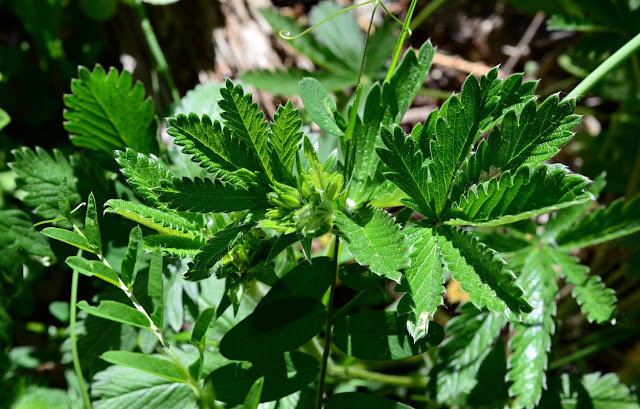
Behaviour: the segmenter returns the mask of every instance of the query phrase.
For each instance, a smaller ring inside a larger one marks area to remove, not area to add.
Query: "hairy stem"
[[[180,99],[180,96],[170,72],[169,67],[163,52],[159,44],[152,26],[147,15],[145,7],[146,6],[139,0],[134,4],[140,19],[140,24],[150,51],[156,63],[156,68],[164,78],[169,90],[174,103],[179,103]]]
[[[394,72],[399,59],[404,41],[408,33],[410,34],[411,31],[409,27],[412,17],[414,11],[416,6],[417,0],[412,0],[411,4],[410,4],[406,19],[405,19],[401,34],[397,42],[394,54],[385,82],[389,82]]]
[[[589,91],[598,83],[610,72],[622,63],[640,48],[640,32],[612,55],[608,58],[575,87],[565,98],[580,98]]]
[[[316,402],[316,409],[321,409],[323,404],[324,389],[331,344],[334,307],[335,286],[336,284],[338,264],[339,250],[339,239],[336,234],[334,237],[334,242],[332,260],[332,277],[328,307],[328,313],[327,317],[325,342],[322,359],[318,390]]]
[[[91,409],[92,405],[83,376],[78,353],[76,330],[77,292],[79,274],[77,270],[73,270],[71,291],[70,304],[70,337],[72,358],[74,370],[78,379],[79,388],[81,393],[85,409]],[[77,253],[80,255],[81,251]]]

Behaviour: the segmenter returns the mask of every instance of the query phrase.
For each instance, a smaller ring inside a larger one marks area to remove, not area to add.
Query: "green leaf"
[[[230,225],[221,230],[217,231],[213,237],[202,247],[200,252],[195,257],[189,266],[189,270],[185,275],[185,279],[192,281],[201,280],[207,278],[212,274],[214,266],[230,251],[255,224],[253,221],[240,218]]]
[[[155,409],[197,409],[194,395],[190,386],[183,383],[174,383],[158,376],[121,366],[111,366],[104,371],[98,373],[94,376],[91,389],[91,393],[93,400],[92,404],[95,409],[145,409],[151,407]]]
[[[65,261],[70,268],[88,276],[95,276],[119,288],[120,288],[120,281],[117,273],[100,261],[95,260],[91,261],[79,256],[70,256]]]
[[[65,219],[71,223],[73,223],[70,205],[69,196],[69,179],[65,176],[60,183],[59,187],[58,198],[58,207],[61,213]]]
[[[466,406],[468,396],[478,383],[478,373],[483,362],[490,352],[492,345],[499,334],[506,321],[502,316],[475,308],[472,303],[465,303],[459,309],[459,314],[447,323],[444,331],[449,337],[438,350],[438,363],[430,374],[430,387],[434,389],[438,402],[453,405]]]
[[[4,265],[5,253],[7,262],[16,261],[18,255],[24,253],[34,256],[48,257],[53,258],[55,257],[50,247],[47,239],[39,232],[35,230],[29,217],[25,212],[15,209],[9,210],[0,210],[0,266]]]
[[[515,320],[522,312],[529,312],[531,308],[522,296],[522,289],[515,282],[515,277],[512,272],[503,269],[505,262],[495,255],[494,251],[478,241],[471,233],[448,226],[441,226],[436,229],[441,256],[446,269],[451,272],[454,279],[461,282],[460,287],[464,291],[469,293],[471,302],[478,308],[488,307],[492,311],[505,314],[509,320]]]
[[[80,301],[77,305],[78,309],[85,311],[90,314],[98,317],[125,324],[135,326],[141,328],[150,329],[150,323],[144,314],[133,307],[126,305],[116,301],[102,300],[97,307],[92,307],[85,301]]]
[[[121,150],[127,147],[141,153],[152,153],[158,150],[155,128],[153,102],[145,96],[145,91],[142,83],[138,82],[132,87],[133,81],[131,74],[124,70],[121,75],[112,67],[107,74],[101,65],[96,65],[92,72],[83,67],[79,67],[77,79],[72,80],[71,85],[72,94],[64,96],[64,102],[67,109],[64,113],[64,128],[72,134],[71,139],[76,146],[103,151],[111,155],[114,150]]]
[[[332,273],[333,263],[329,257],[315,257],[312,264],[307,261],[303,261],[289,271],[275,283],[267,294],[261,301],[259,305],[263,306],[275,301],[286,299],[293,297],[308,298],[320,300],[330,287],[333,275]]]
[[[187,115],[193,113],[199,116],[206,115],[210,117],[212,121],[221,120],[220,114],[221,110],[218,105],[217,101],[221,99],[220,89],[222,84],[214,81],[210,81],[205,83],[196,85],[193,89],[189,90],[172,112],[172,116],[176,116],[179,114]]]
[[[357,392],[347,392],[345,393],[338,393],[331,396],[325,403],[325,409],[368,409],[372,408],[381,409],[411,409],[411,407],[407,405],[374,395]]]
[[[424,158],[415,141],[410,135],[406,135],[400,127],[396,126],[392,132],[383,127],[381,137],[387,149],[377,148],[376,151],[381,161],[390,169],[383,173],[386,178],[400,188],[410,197],[401,200],[405,205],[426,216],[432,218],[435,214],[431,204],[432,200],[428,186],[429,176],[429,169],[424,164]]]
[[[157,200],[158,194],[152,190],[158,186],[161,181],[172,179],[172,174],[163,162],[153,155],[147,155],[128,148],[124,151],[115,151],[115,158],[120,167],[120,171],[125,177],[129,186],[151,206],[160,207],[164,206]]]
[[[204,239],[201,233],[202,226],[178,213],[172,211],[159,209],[132,202],[119,199],[110,199],[105,204],[105,213],[114,213],[145,226],[155,230],[161,234],[187,238],[204,243]]]
[[[255,311],[230,330],[222,339],[220,343],[220,353],[229,359],[238,360],[253,360],[294,350],[307,342],[321,331],[326,319],[326,312],[324,306],[320,301],[311,298],[292,297],[279,299],[263,304],[258,304]]]
[[[442,342],[444,335],[443,329],[435,322],[430,325],[428,335],[415,342],[408,336],[406,325],[406,320],[402,319],[394,311],[364,311],[358,313],[336,318],[333,341],[337,347],[345,353],[356,358],[371,360],[399,360],[423,353],[432,346],[436,346]]]
[[[299,89],[298,84],[304,78],[310,77],[318,80],[327,91],[332,92],[337,92],[355,86],[357,82],[357,73],[343,72],[338,73],[321,71],[309,71],[289,67],[280,69],[258,69],[245,71],[240,74],[240,78],[243,82],[262,90],[278,95],[285,96],[299,95]],[[283,29],[278,26],[278,30]]]
[[[271,136],[270,141],[273,147],[272,149],[277,155],[285,169],[289,171],[293,170],[294,159],[299,149],[300,142],[303,134],[300,129],[302,124],[298,111],[294,108],[292,103],[289,100],[285,106],[279,106],[274,116],[274,121],[271,125]]]
[[[144,248],[147,252],[159,246],[164,254],[185,258],[188,257],[192,258],[198,254],[204,243],[199,240],[190,239],[185,237],[170,236],[159,234],[145,236],[143,239]]]
[[[214,307],[209,307],[201,312],[196,321],[193,327],[191,334],[190,342],[198,347],[198,348],[202,354],[204,350],[206,339],[206,334],[210,326],[212,321],[215,317],[215,313],[216,311]]]
[[[555,379],[544,394],[539,407],[558,409],[574,409],[583,408],[606,409],[640,409],[636,394],[628,387],[620,382],[618,376],[612,373],[603,375],[597,372],[585,375],[579,380],[576,375],[563,374],[560,379]]]
[[[579,264],[579,260],[559,250],[552,253],[554,268],[561,275],[566,278],[566,282],[575,286],[572,292],[578,303],[590,322],[594,321],[598,323],[611,322],[614,318],[616,310],[616,297],[614,291],[606,287],[599,276],[589,276],[589,267]]]
[[[11,122],[11,118],[6,111],[1,108],[0,109],[0,130],[1,130],[5,127]]]
[[[264,383],[264,377],[260,377],[255,382],[249,391],[245,399],[243,404],[242,409],[258,409],[259,403],[260,405],[260,400]]]
[[[493,226],[511,223],[592,200],[594,196],[585,189],[590,180],[580,175],[570,173],[565,166],[557,165],[539,165],[535,167],[522,166],[513,174],[507,172],[498,179],[492,179],[480,185],[474,185],[452,205],[452,210],[445,215],[450,219],[444,223],[454,225],[478,225]]]
[[[278,356],[251,363],[233,363],[217,369],[207,377],[206,382],[214,388],[216,399],[231,404],[242,404],[249,392],[252,386],[259,378],[264,377],[264,382],[260,402],[269,402],[291,394],[302,389],[315,380],[319,372],[318,360],[311,356],[297,351],[293,351]]]
[[[63,408],[65,409],[72,408],[72,401],[69,393],[65,390],[54,388],[39,387],[39,386],[32,385],[20,390],[17,399],[10,405],[11,409],[58,409]]]
[[[592,245],[611,240],[640,231],[640,196],[637,196],[623,206],[623,199],[618,199],[606,207],[602,206],[582,219],[572,227],[560,233],[556,239],[557,244],[560,248],[568,250]]]
[[[307,112],[313,121],[322,129],[328,133],[343,137],[344,133],[337,123],[334,115],[337,111],[336,104],[332,97],[319,81],[312,77],[302,78],[299,85],[300,96]]]
[[[96,207],[95,198],[93,194],[94,193],[90,193],[88,198],[87,205],[87,210],[85,220],[85,235],[90,245],[94,248],[96,253],[101,254],[102,252],[102,244],[97,212]]]
[[[257,157],[263,169],[269,178],[273,178],[269,160],[268,129],[268,124],[264,117],[264,113],[259,111],[257,103],[253,102],[251,94],[245,94],[241,85],[234,86],[230,80],[227,80],[226,87],[220,90],[223,99],[219,101],[219,105],[222,110],[221,116],[223,119],[225,127],[229,129],[231,133],[244,142]]]
[[[408,325],[414,342],[428,334],[429,322],[433,317],[438,307],[444,303],[441,295],[444,291],[445,276],[436,237],[432,230],[424,228],[414,228],[406,231],[408,243],[411,250],[410,255],[410,266],[404,269],[405,275],[400,285],[395,288],[395,292],[406,292],[398,304],[398,314],[411,313]]]
[[[401,270],[409,266],[410,262],[409,255],[409,248],[404,234],[399,230],[400,226],[395,224],[395,219],[383,210],[366,207],[351,216],[338,211],[335,216],[335,222],[344,238],[349,242],[349,250],[360,264],[367,266],[375,273],[395,281],[399,282],[402,276]]]
[[[338,273],[338,277],[341,283],[348,287],[357,291],[365,291],[374,288],[379,285],[382,280],[382,277],[372,273],[370,269],[357,263],[351,263],[353,264],[348,264],[340,269]]]
[[[120,273],[123,283],[130,288],[134,283],[139,267],[140,260],[143,254],[142,241],[142,232],[139,226],[136,226],[130,231],[128,247],[121,264],[121,273]]]
[[[109,351],[102,354],[101,358],[109,363],[135,369],[149,373],[175,382],[188,383],[187,374],[174,363],[162,357],[155,355],[150,356],[140,353],[124,351]]]
[[[182,152],[193,156],[191,160],[206,169],[209,173],[225,175],[238,169],[244,168],[255,171],[261,170],[261,166],[256,157],[242,140],[228,129],[223,127],[219,121],[214,122],[205,114],[201,118],[191,112],[188,116],[180,114],[175,118],[169,118],[167,133],[174,137],[174,143],[183,147]]]
[[[170,182],[163,182],[161,187],[155,190],[161,194],[158,199],[170,208],[182,211],[191,211],[205,213],[212,212],[229,212],[265,208],[270,205],[266,199],[266,193],[256,187],[247,188],[218,180],[181,178],[183,179],[174,179]]]
[[[555,326],[554,318],[556,311],[556,305],[554,301],[558,288],[555,282],[556,275],[553,263],[553,256],[549,249],[532,247],[525,260],[518,278],[518,282],[523,288],[527,297],[531,303],[533,311],[524,317],[522,322],[513,325],[514,334],[509,343],[512,352],[508,360],[509,370],[507,379],[513,382],[508,392],[516,398],[517,407],[532,408],[538,404],[543,390],[546,385],[546,372],[551,344]]]
[[[42,233],[48,237],[58,240],[83,250],[93,253],[95,253],[94,247],[88,242],[86,238],[77,233],[64,229],[53,227],[48,227],[44,229],[43,228]]]
[[[147,294],[152,302],[152,308],[150,316],[157,328],[163,329],[164,301],[163,274],[163,265],[162,252],[157,246],[153,251],[149,268],[148,280],[146,286]]]
[[[23,147],[12,151],[16,160],[8,165],[15,171],[17,187],[25,191],[26,195],[21,199],[25,205],[34,208],[33,212],[44,219],[54,219],[59,217],[58,194],[61,181],[66,177],[69,182],[69,199],[72,207],[80,203],[81,198],[77,192],[77,181],[72,167],[65,156],[59,150],[53,150],[53,156],[37,146],[35,152],[29,148]]]

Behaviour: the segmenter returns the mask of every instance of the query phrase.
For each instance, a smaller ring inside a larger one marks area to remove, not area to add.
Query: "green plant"
[[[551,96],[538,103],[535,83],[518,74],[500,80],[497,68],[479,78],[469,75],[461,90],[407,133],[398,125],[422,86],[435,51],[429,41],[417,50],[409,49],[401,59],[396,52],[387,81],[375,83],[364,97],[359,87],[346,119],[337,111],[335,102],[320,81],[305,77],[298,85],[307,113],[323,131],[338,136],[339,146],[324,158],[303,130],[299,113],[290,101],[279,107],[271,122],[241,86],[229,81],[188,96],[167,123],[167,132],[182,152],[155,145],[152,103],[127,72],[80,69],[66,102],[65,125],[75,145],[86,149],[71,156],[25,148],[15,151],[13,165],[25,204],[46,224],[42,234],[78,249],[76,254],[57,252],[73,272],[68,339],[62,346],[75,370],[67,375],[84,407],[108,408],[235,407],[256,409],[265,401],[272,408],[406,408],[427,390],[428,404],[464,407],[638,407],[637,398],[612,374],[562,375],[544,390],[556,315],[557,274],[575,286],[574,295],[590,322],[607,323],[615,318],[615,295],[568,252],[640,231],[640,199],[587,211],[604,184],[600,178],[595,183],[559,164],[547,164],[572,137],[580,118],[574,114],[575,100]],[[0,213],[2,237],[10,251],[20,250],[20,260],[3,251],[0,265],[8,278],[19,279],[21,265],[55,256],[42,235],[38,235],[24,212],[5,210]],[[442,329],[444,283],[452,277],[471,299]],[[77,302],[79,274],[90,277],[96,296]],[[114,151],[119,171],[88,160]],[[621,319],[618,340],[632,337],[638,330]],[[402,374],[384,371],[384,360],[406,366]],[[219,109],[212,109],[205,93],[220,94]],[[351,289],[348,301],[337,299],[338,284]],[[511,332],[507,359],[502,338]],[[392,283],[396,294],[392,303],[386,288]],[[179,160],[187,155],[198,169]]]

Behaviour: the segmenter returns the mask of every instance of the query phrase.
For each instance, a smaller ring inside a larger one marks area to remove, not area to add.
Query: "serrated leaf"
[[[33,212],[44,219],[56,219],[60,214],[58,203],[58,194],[61,181],[66,177],[69,182],[69,200],[72,207],[80,203],[81,198],[77,192],[77,181],[72,167],[66,157],[59,151],[54,149],[52,155],[37,146],[35,152],[29,148],[24,147],[12,151],[16,160],[8,165],[17,173],[16,186],[27,193],[22,200],[26,206],[33,208]]]
[[[499,335],[502,328],[506,321],[502,316],[486,311],[479,310],[470,303],[462,305],[459,310],[459,314],[446,324],[445,332],[449,337],[443,344],[438,352],[438,363],[434,368],[431,374],[431,388],[435,389],[438,402],[453,405],[465,406],[469,395],[478,383],[478,372],[483,362],[491,350],[491,346]]]
[[[410,332],[415,342],[427,334],[430,321],[439,306],[444,303],[441,295],[444,291],[444,271],[436,237],[431,229],[423,228],[415,228],[406,231],[408,243],[410,247],[410,266],[404,269],[405,275],[400,285],[395,288],[396,292],[407,292],[398,303],[398,314],[410,313]]]
[[[410,262],[409,255],[409,248],[404,234],[399,230],[400,226],[395,224],[395,220],[383,210],[366,207],[361,209],[351,217],[343,212],[337,212],[335,216],[335,223],[342,235],[349,243],[349,250],[360,264],[368,266],[372,272],[398,282],[402,276],[401,270],[409,266]]]
[[[80,256],[70,256],[65,261],[70,268],[88,276],[95,276],[119,288],[120,288],[120,283],[118,275],[116,272],[102,262],[95,260],[88,260]]]
[[[75,232],[64,229],[53,227],[48,227],[42,230],[42,232],[45,236],[52,238],[56,240],[61,241],[70,245],[89,252],[91,253],[95,253],[94,247],[88,242],[86,238]]]
[[[522,166],[513,174],[507,172],[498,179],[492,179],[480,185],[474,185],[452,205],[451,211],[445,214],[449,219],[444,223],[454,225],[476,225],[493,226],[511,223],[593,200],[593,195],[585,189],[590,180],[580,175],[569,173],[566,167],[559,165],[539,165],[535,167]]]
[[[578,303],[590,322],[604,323],[612,321],[615,315],[616,309],[616,297],[614,291],[606,287],[599,276],[594,275],[590,276],[588,267],[580,264],[578,259],[567,254],[561,251],[556,251],[552,254],[554,265],[559,274],[566,278],[567,282],[575,286],[572,293]]]
[[[90,192],[87,203],[87,208],[85,220],[85,235],[90,245],[94,248],[96,253],[101,254],[102,252],[102,246],[101,233],[100,231],[98,217],[95,200],[94,194]]]
[[[394,311],[365,311],[345,316],[340,316],[336,318],[333,341],[338,348],[348,355],[361,359],[372,360],[399,360],[423,353],[428,349],[441,343],[444,337],[444,332],[438,323],[431,323],[428,333],[421,339],[415,342],[407,333],[406,320],[399,317]]]
[[[118,214],[128,219],[155,230],[161,234],[187,238],[192,240],[201,241],[204,245],[204,240],[200,230],[203,228],[193,221],[173,211],[159,209],[132,202],[119,199],[110,199],[105,204],[105,213],[113,213]]]
[[[270,179],[272,178],[272,173],[269,160],[268,131],[268,124],[264,117],[264,113],[259,111],[257,103],[253,102],[251,94],[245,94],[241,85],[234,86],[230,80],[227,80],[226,87],[220,90],[223,99],[219,101],[219,105],[222,110],[221,116],[223,119],[225,127],[229,129],[231,133],[244,142],[256,155],[260,163],[262,168]]]
[[[324,407],[327,409],[367,409],[371,408],[382,409],[411,409],[411,407],[407,405],[374,395],[357,392],[346,392],[332,395],[329,399],[326,400]]]
[[[106,361],[113,364],[131,368],[146,372],[175,382],[188,383],[189,381],[185,372],[174,363],[162,357],[154,355],[147,355],[140,353],[125,351],[109,351],[102,354],[101,358]]]
[[[640,196],[637,196],[625,205],[622,199],[618,199],[606,207],[602,206],[582,219],[574,226],[560,233],[556,239],[556,242],[560,248],[568,250],[596,244],[611,240],[640,231]]]
[[[113,321],[146,329],[150,329],[150,323],[144,314],[133,307],[121,303],[116,301],[102,300],[99,305],[95,307],[91,306],[85,301],[81,301],[76,305],[79,309],[95,316]]]
[[[223,128],[219,120],[214,122],[206,115],[199,117],[191,112],[188,116],[180,114],[175,118],[169,118],[167,133],[174,137],[174,143],[183,147],[182,152],[193,156],[191,160],[215,175],[221,174],[226,175],[239,169],[243,168],[255,171],[261,169],[261,165],[246,144],[235,135],[231,133],[229,129]]]
[[[332,97],[319,81],[311,77],[307,77],[302,79],[299,84],[299,90],[300,96],[307,112],[312,119],[321,129],[330,134],[340,136],[344,136],[344,131],[338,125],[334,116],[337,111],[336,104]]]
[[[143,238],[144,248],[146,251],[150,251],[159,246],[164,255],[165,254],[184,258],[188,257],[192,258],[199,253],[200,249],[204,244],[203,241],[191,239],[184,237],[170,236],[159,234],[144,236]]]
[[[101,65],[96,65],[92,72],[83,67],[79,67],[77,79],[72,80],[71,87],[72,94],[64,96],[64,102],[67,109],[64,113],[65,122],[63,127],[72,134],[71,139],[76,146],[103,151],[109,154],[116,150],[128,147],[138,152],[151,153],[158,151],[153,118],[154,112],[153,102],[145,96],[143,84],[138,81],[134,86],[131,74],[125,70],[119,75],[118,71],[112,67],[107,74]]]
[[[509,346],[512,352],[508,359],[509,370],[507,379],[513,382],[509,390],[510,395],[515,397],[516,406],[523,408],[532,408],[539,403],[542,392],[546,387],[546,370],[552,341],[551,337],[555,331],[554,317],[556,312],[556,305],[554,301],[558,288],[555,282],[556,274],[554,269],[552,252],[548,248],[539,249],[533,246],[525,259],[518,278],[518,282],[522,287],[534,310],[524,317],[522,322],[513,324],[514,335],[509,342]]]
[[[612,373],[603,375],[597,372],[583,376],[580,380],[576,375],[562,374],[560,379],[556,379],[550,385],[549,390],[545,392],[539,406],[547,408],[570,409],[588,408],[601,409],[636,409],[640,408],[636,394],[628,387],[621,383],[617,375]]]
[[[410,135],[406,135],[400,127],[396,126],[391,132],[384,127],[381,131],[381,137],[387,149],[377,148],[376,151],[381,161],[388,167],[389,171],[383,173],[385,177],[401,189],[409,198],[402,199],[403,203],[414,210],[428,217],[435,217],[435,212],[431,205],[432,200],[428,186],[429,178],[428,166],[424,166],[424,158],[415,141]]]
[[[274,116],[274,120],[270,127],[271,133],[270,141],[273,146],[273,150],[277,155],[286,170],[291,171],[293,167],[295,156],[299,150],[299,145],[303,134],[300,129],[302,123],[298,111],[294,108],[292,103],[289,100],[285,106],[279,106]]]
[[[182,383],[174,383],[161,377],[133,369],[120,366],[111,366],[104,371],[97,373],[93,379],[91,391],[93,407],[97,409],[145,409],[151,407],[155,409],[196,409],[195,396],[190,386]]]
[[[120,171],[125,177],[129,186],[133,188],[135,192],[143,198],[149,205],[157,207],[163,207],[162,203],[157,200],[158,194],[152,190],[163,180],[171,180],[172,174],[168,169],[165,164],[152,154],[147,155],[128,148],[124,151],[115,151],[115,158],[120,167]]]
[[[185,278],[191,281],[195,281],[204,279],[210,276],[214,267],[242,238],[255,224],[253,221],[240,218],[230,225],[219,231],[202,247],[200,252],[195,257],[189,267],[189,271],[185,274]]]
[[[155,190],[161,194],[158,199],[170,208],[182,211],[191,211],[205,213],[212,212],[229,212],[254,209],[265,208],[269,205],[264,192],[254,187],[246,188],[217,180],[194,178],[196,179],[183,178],[181,179],[174,179],[170,182],[164,182],[161,187]]]
[[[515,277],[511,271],[504,269],[504,261],[497,256],[494,251],[481,243],[470,233],[447,226],[442,226],[435,229],[442,259],[447,270],[451,272],[454,279],[461,282],[460,288],[469,294],[471,302],[479,308],[487,307],[494,312],[505,314],[509,320],[513,320],[523,312],[529,312],[531,308],[524,298],[522,290],[515,282]]]
[[[139,226],[135,226],[130,232],[129,237],[128,247],[121,264],[121,270],[120,274],[123,282],[126,286],[131,287],[134,283],[138,272],[140,260],[143,254],[142,241],[142,232]]]
[[[27,214],[20,210],[12,209],[10,210],[0,210],[0,254],[6,251],[8,257],[15,261],[18,252],[25,252],[31,256],[55,257],[50,247],[47,239],[39,232],[34,229],[32,222]]]
[[[162,252],[157,246],[153,251],[149,268],[148,280],[146,286],[147,294],[151,300],[152,304],[152,308],[150,316],[157,328],[163,329],[164,303],[163,265]]]

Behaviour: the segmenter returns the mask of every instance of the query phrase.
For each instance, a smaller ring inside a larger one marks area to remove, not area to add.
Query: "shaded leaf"
[[[139,226],[135,226],[131,231],[129,235],[129,240],[128,247],[121,264],[121,272],[120,274],[123,282],[126,286],[131,287],[135,281],[136,276],[138,272],[140,260],[143,254],[142,237],[142,232]]]
[[[258,409],[264,383],[264,377],[262,377],[257,379],[249,391],[245,399],[243,404],[242,409]]]
[[[101,254],[102,252],[102,243],[95,200],[93,193],[90,193],[88,198],[86,215],[85,222],[85,235],[87,239],[90,244],[95,250],[95,252]]]

